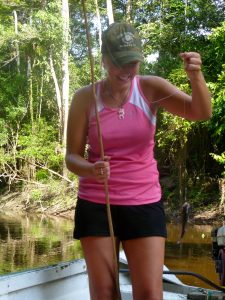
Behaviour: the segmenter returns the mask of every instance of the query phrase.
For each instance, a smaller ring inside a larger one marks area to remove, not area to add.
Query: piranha
[[[181,232],[179,240],[178,239],[177,243],[181,243],[181,241],[186,231],[188,221],[189,221],[190,205],[188,202],[186,202],[182,205],[181,216]]]

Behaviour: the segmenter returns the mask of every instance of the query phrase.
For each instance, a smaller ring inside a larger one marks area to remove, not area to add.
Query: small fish
[[[177,243],[181,243],[181,241],[186,231],[187,224],[189,220],[190,204],[187,202],[186,202],[182,205],[181,218],[181,226],[182,224],[180,238],[177,242]]]

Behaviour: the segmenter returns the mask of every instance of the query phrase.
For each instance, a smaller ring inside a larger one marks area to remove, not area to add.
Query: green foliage
[[[211,153],[211,155],[221,166],[225,167],[224,153],[225,149],[224,141],[225,139],[225,56],[223,47],[225,42],[225,22],[223,22],[221,26],[213,30],[209,38],[214,48],[215,64],[211,63],[215,72],[217,72],[217,79],[213,86],[213,116],[209,124],[209,128],[213,138],[214,142],[214,148],[213,146],[214,153]],[[225,177],[225,171],[222,171],[222,176]],[[215,76],[212,77],[215,78]]]
[[[62,55],[63,49],[69,49],[70,91],[70,99],[76,89],[91,83],[90,64],[88,57],[86,36],[81,1],[70,1],[70,41],[66,45],[63,36],[63,26],[61,14],[61,0],[44,1],[32,0],[16,0],[0,2],[0,116],[0,173],[9,176],[25,179],[29,178],[29,167],[32,163],[36,165],[35,174],[36,180],[44,182],[52,176],[47,170],[37,166],[41,166],[62,173],[64,159],[60,137],[62,128],[59,122],[59,111],[56,99],[55,85],[50,66],[50,55],[52,59],[61,94],[62,79]],[[190,86],[183,68],[179,53],[185,51],[199,51],[202,55],[204,73],[213,96],[213,116],[210,121],[195,123],[186,121],[162,111],[158,113],[157,146],[157,154],[160,163],[177,167],[183,159],[187,166],[187,174],[196,178],[200,174],[208,172],[213,176],[220,176],[217,166],[224,167],[225,113],[225,54],[224,50],[225,40],[225,1],[209,0],[195,0],[187,1],[173,0],[155,1],[138,0],[132,3],[131,19],[140,32],[143,42],[144,52],[146,59],[141,69],[142,74],[154,74],[162,76],[187,93],[191,93]],[[98,40],[98,35],[95,20],[96,10],[94,2],[87,1],[88,18],[91,37],[91,46],[95,55],[95,80],[102,78]],[[114,17],[116,21],[125,21],[127,1],[113,0]],[[98,0],[103,30],[107,26],[106,1]],[[201,202],[204,192],[195,190],[196,202]],[[14,14],[15,10],[18,18],[18,34],[15,33]],[[171,198],[177,196],[176,191],[167,190],[166,195]],[[147,55],[156,54],[158,58],[153,62],[147,60]],[[174,174],[178,174],[178,169],[174,169]],[[70,174],[71,178],[74,179],[74,175]],[[19,62],[17,55],[19,49]],[[174,180],[178,183],[177,176]]]
[[[39,181],[45,182],[49,177],[49,172],[47,170],[41,169],[37,171],[36,172],[36,180]]]
[[[211,156],[220,164],[224,166],[224,170],[225,168],[225,152],[221,153],[221,155],[216,155],[218,154],[211,153]],[[224,178],[225,176],[225,169],[221,174]]]
[[[50,125],[45,121],[41,119],[39,123],[34,124],[33,128],[28,125],[24,126],[21,132],[18,142],[18,146],[19,148],[18,153],[18,157],[25,159],[23,160],[31,159],[35,159],[36,162],[49,167],[57,170],[62,164],[63,156],[60,152],[60,147],[56,139],[57,135],[57,130]]]
[[[157,133],[158,147],[159,147],[163,148],[166,152],[166,148],[168,148],[169,147],[171,152],[178,150],[178,146],[182,147],[187,141],[187,136],[190,131],[192,127],[192,123],[188,121],[184,120],[179,117],[173,116],[170,113],[164,112],[161,114],[160,123],[160,127]],[[183,144],[179,145],[177,145],[181,142]]]
[[[210,77],[210,81],[217,81],[218,76],[219,76],[224,69],[225,57],[224,49],[225,37],[225,21],[218,26],[219,27],[213,28],[211,33],[208,37],[209,43],[207,46],[205,53],[207,75],[208,76]]]
[[[30,162],[50,168],[52,168],[60,173],[62,169],[63,156],[62,151],[62,145],[59,144],[60,136],[60,131],[58,113],[55,97],[55,88],[49,64],[49,56],[51,52],[56,75],[60,86],[62,76],[61,71],[61,58],[63,46],[63,37],[61,10],[61,0],[50,1],[45,6],[39,1],[23,1],[13,2],[13,5],[2,4],[0,7],[1,28],[0,47],[1,68],[0,77],[0,113],[1,117],[0,122],[3,127],[0,135],[1,157],[0,172],[16,178],[15,175],[29,177],[29,167]],[[16,12],[18,20],[18,34],[15,33],[14,26],[14,8]],[[19,56],[19,61],[17,61],[16,53]],[[18,53],[15,52],[18,46]],[[43,177],[43,174],[38,176]]]
[[[225,152],[224,152],[220,155],[212,154],[213,158],[217,161],[218,161],[218,163],[225,165]]]
[[[206,174],[200,174],[200,176],[195,179],[190,179],[189,181],[189,185],[187,189],[187,196],[188,200],[192,206],[196,210],[201,209],[205,209],[205,207],[212,207],[212,205],[218,205],[219,194],[219,190],[218,183],[216,177],[215,179],[207,176],[204,175]]]
[[[218,76],[218,80],[215,86],[214,92],[213,107],[213,116],[211,124],[211,128],[213,129],[213,135],[218,139],[217,141],[221,140],[221,137],[223,137],[225,133],[225,65],[224,63],[222,73]]]
[[[8,139],[8,135],[6,127],[6,123],[4,119],[0,119],[0,129],[1,127],[0,136],[0,147],[1,147],[7,143]]]
[[[31,199],[32,203],[34,201],[40,201],[41,197],[42,197],[42,193],[40,189],[34,189],[36,190],[32,190],[31,195]]]
[[[167,112],[165,111],[160,112],[158,129],[156,134],[157,146],[159,148],[160,152],[159,156],[167,159],[163,161],[166,161],[174,165],[174,163],[177,159],[179,153],[181,149],[183,149],[186,143],[194,125],[193,123],[176,116],[174,116]],[[182,90],[188,93],[190,92],[190,87],[187,81],[187,77],[185,73],[181,67],[174,70],[170,73],[169,78],[171,82]],[[184,107],[184,113],[185,111],[185,105]]]

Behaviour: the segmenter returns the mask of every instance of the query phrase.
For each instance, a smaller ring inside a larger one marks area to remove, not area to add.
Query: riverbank
[[[15,189],[12,191],[4,191],[0,196],[0,211],[10,211],[18,213],[18,214],[31,213],[50,215],[57,216],[61,216],[72,219],[74,215],[74,211],[76,202],[77,188],[76,181],[71,184],[64,184],[61,182],[52,181],[47,184],[40,184],[37,186],[27,185],[25,189]]]
[[[214,225],[223,226],[224,216],[221,212],[218,206],[210,207],[206,207],[203,209],[196,209],[192,206],[191,206],[189,218],[189,223],[195,225]],[[182,218],[181,209],[174,210],[172,207],[172,209],[168,206],[167,206],[165,202],[165,211],[167,218],[168,223],[182,223]]]
[[[224,221],[224,215],[221,211],[219,207],[212,207],[214,208],[206,209],[200,212],[198,212],[193,216],[193,220],[195,224],[207,224],[205,225],[213,224],[215,223],[220,225],[221,226],[223,225]]]
[[[39,186],[38,189],[33,189],[27,187],[24,191],[5,191],[0,197],[0,211],[9,211],[19,213],[17,214],[31,213],[65,217],[66,218],[73,219],[76,202],[77,188],[76,184],[66,185],[61,184],[57,185],[54,181],[54,184]],[[224,217],[218,206],[213,206],[213,207],[196,210],[192,206],[189,222],[193,224],[202,224],[209,225],[216,224],[223,225]],[[175,211],[165,200],[165,209],[168,222],[175,223],[180,223],[181,219],[180,208],[178,207]]]

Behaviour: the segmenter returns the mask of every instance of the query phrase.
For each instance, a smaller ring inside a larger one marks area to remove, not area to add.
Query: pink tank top
[[[126,102],[123,107],[124,111],[123,117],[117,108],[112,108],[106,107],[100,99],[99,92],[102,82],[98,83],[97,91],[98,107],[104,149],[105,155],[110,156],[110,177],[108,181],[110,203],[116,205],[140,205],[159,201],[161,197],[161,190],[156,160],[154,158],[154,139],[156,124],[156,116],[154,111],[149,104],[142,92],[139,83],[139,77],[137,76],[133,79],[130,93]],[[97,203],[105,203],[105,198],[104,185],[92,178],[80,177],[79,182],[79,197]],[[100,159],[100,150],[95,117],[94,112],[91,112],[89,120],[88,139],[89,148],[88,153],[88,161],[95,162]]]

